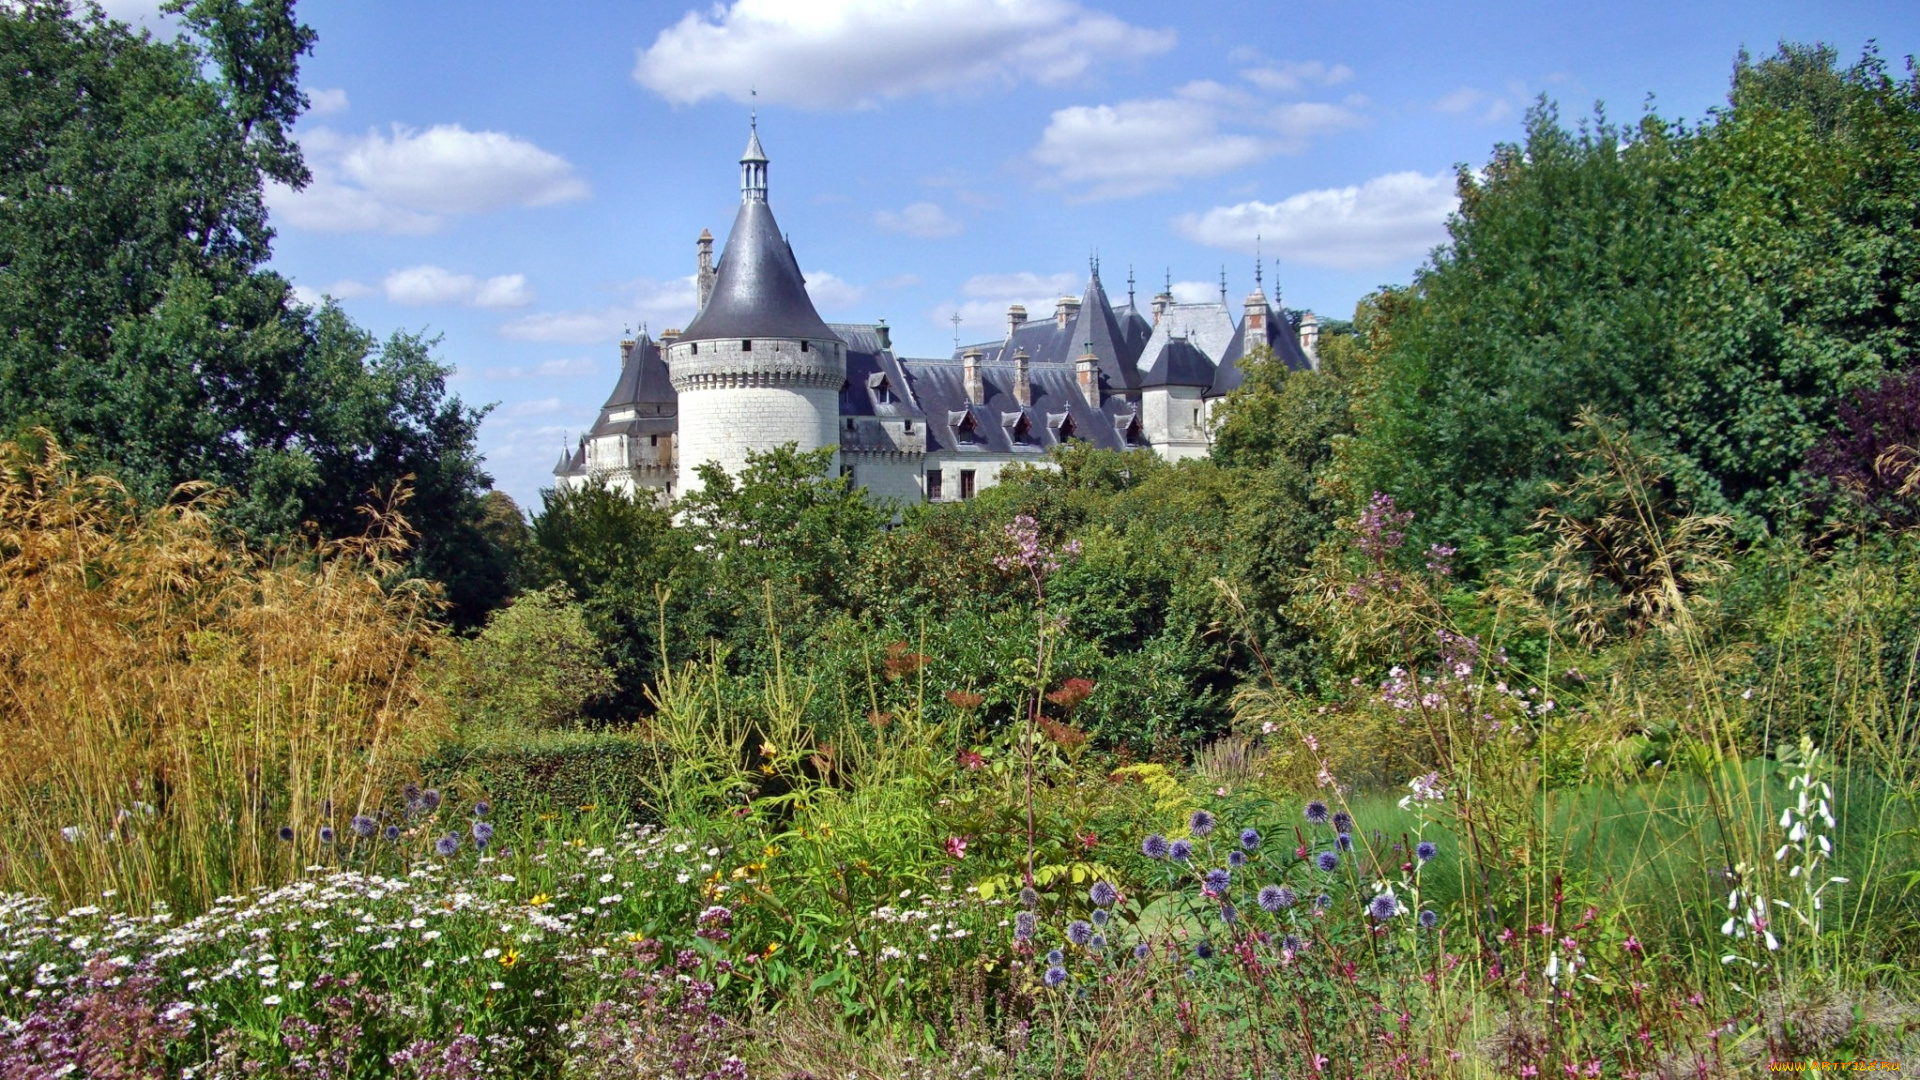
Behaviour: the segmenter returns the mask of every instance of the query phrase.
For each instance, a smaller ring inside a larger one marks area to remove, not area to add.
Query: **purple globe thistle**
[[[1206,941],[1201,941],[1195,947],[1195,956],[1201,960],[1208,960],[1212,958],[1214,954],[1214,949],[1210,942]]]
[[[1399,912],[1399,902],[1391,891],[1376,895],[1368,905],[1368,912],[1375,920],[1383,922],[1391,918]]]
[[[1189,817],[1189,832],[1196,837],[1205,838],[1211,834],[1215,827],[1216,821],[1213,815],[1204,809],[1195,809]]]
[[[1430,908],[1419,912],[1418,920],[1421,927],[1428,929],[1433,929],[1438,923],[1438,912]]]
[[[1261,908],[1269,913],[1277,913],[1293,906],[1297,901],[1296,895],[1289,887],[1282,885],[1267,885],[1258,892],[1258,903]]]
[[[1049,988],[1057,988],[1066,982],[1068,978],[1068,973],[1064,967],[1054,966],[1048,968],[1044,976],[1044,983]]]
[[[331,845],[335,839],[335,830],[330,826],[322,826],[318,831],[318,837],[321,844],[326,845]]]
[[[1339,850],[1344,851],[1351,851],[1353,847],[1352,834],[1343,832],[1336,835],[1336,845]]]
[[[1230,867],[1237,868],[1244,866],[1247,861],[1247,855],[1242,851],[1238,850],[1234,850],[1229,852],[1227,861]]]
[[[423,792],[415,783],[408,783],[402,787],[402,797],[407,811],[410,815],[418,813],[423,807]]]
[[[1261,841],[1261,834],[1255,829],[1250,827],[1243,830],[1240,834],[1240,845],[1247,851],[1257,850]]]
[[[1092,950],[1103,950],[1107,945],[1107,940],[1103,934],[1095,933],[1090,939],[1088,943],[1088,948]]]
[[[1337,869],[1339,864],[1339,855],[1333,851],[1323,851],[1316,858],[1316,864],[1321,871],[1330,873]]]
[[[1046,961],[1049,965],[1056,966],[1062,965],[1065,961],[1065,953],[1060,949],[1056,948],[1049,951],[1046,957]]]
[[[1204,885],[1207,890],[1216,894],[1224,894],[1229,887],[1231,878],[1230,871],[1224,868],[1216,868],[1207,872],[1203,878]]]
[[[385,838],[390,842],[397,841],[401,835],[401,830],[397,825],[389,824],[384,831]]]
[[[1117,891],[1109,882],[1099,881],[1094,884],[1090,890],[1089,895],[1091,902],[1098,907],[1109,907],[1119,899]]]
[[[1091,921],[1097,927],[1103,927],[1107,925],[1111,918],[1110,912],[1106,909],[1100,908],[1094,910],[1090,916]]]
[[[1144,960],[1148,958],[1151,952],[1150,946],[1147,943],[1143,942],[1136,945],[1133,950],[1133,954],[1136,960]]]
[[[1031,887],[1023,887],[1018,894],[1020,903],[1026,908],[1030,910],[1037,908],[1039,901],[1038,893]]]
[[[351,821],[350,826],[353,832],[362,839],[372,838],[378,832],[378,824],[374,819],[366,815],[356,815]]]
[[[476,820],[471,827],[472,836],[477,849],[483,850],[487,847],[494,835],[494,827],[483,821]]]
[[[1084,920],[1075,920],[1069,924],[1066,933],[1068,940],[1075,945],[1086,946],[1093,934],[1092,926]]]
[[[1192,851],[1192,845],[1184,840],[1176,840],[1169,847],[1169,857],[1176,862],[1186,862],[1190,859]]]
[[[1169,851],[1169,844],[1165,837],[1159,834],[1151,834],[1142,841],[1141,848],[1142,853],[1149,858],[1157,860],[1167,858]]]
[[[1316,910],[1326,911],[1332,906],[1332,900],[1331,896],[1325,893],[1321,893],[1314,898],[1313,905]]]
[[[1329,811],[1327,805],[1323,802],[1317,800],[1308,802],[1304,811],[1304,817],[1311,824],[1320,825],[1325,824],[1328,820]]]
[[[1345,834],[1351,833],[1354,823],[1352,815],[1346,810],[1336,811],[1332,816],[1332,822],[1335,829],[1338,833]]]
[[[279,839],[285,842],[291,842],[294,838],[294,829],[289,825],[280,826],[277,834]]]
[[[429,813],[437,811],[442,801],[441,793],[436,789],[427,789],[421,795],[421,806]]]
[[[435,851],[443,857],[450,857],[457,853],[460,841],[456,834],[449,833],[438,839],[435,844]]]
[[[1431,841],[1421,841],[1415,848],[1416,857],[1423,863],[1432,859],[1437,856],[1438,850],[1437,845]]]
[[[1297,935],[1291,934],[1283,935],[1282,942],[1282,948],[1292,952],[1297,952],[1301,949],[1303,944],[1301,939]]]
[[[1014,937],[1016,941],[1026,941],[1031,939],[1037,931],[1037,916],[1031,911],[1022,911],[1016,914],[1014,922]]]
[[[1234,905],[1228,902],[1222,902],[1220,909],[1220,916],[1223,922],[1232,925],[1237,923],[1239,919],[1238,913]]]
[[[489,801],[483,799],[476,802],[472,808],[472,813],[475,818],[485,818],[491,813],[491,806]]]

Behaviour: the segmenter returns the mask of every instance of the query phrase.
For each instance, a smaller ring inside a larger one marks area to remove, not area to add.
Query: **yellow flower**
[[[773,766],[769,764],[765,764],[760,767],[763,774],[770,776],[774,774],[775,770]]]
[[[521,956],[515,948],[509,947],[499,958],[499,962],[502,967],[506,969],[510,969],[517,965]]]
[[[578,807],[579,811],[583,813],[590,813],[597,810],[597,804],[591,803],[583,804]]]
[[[548,905],[551,901],[551,897],[546,892],[542,892],[535,895],[529,902],[530,906],[538,907]]]
[[[770,757],[778,755],[776,749],[769,743],[763,742],[760,747],[759,750],[762,755]]]
[[[776,844],[769,844],[763,850],[763,857],[767,858],[771,858],[781,854],[781,850]]]
[[[543,813],[538,816],[538,820],[545,822],[549,822],[557,819],[558,815],[553,813]]]
[[[731,878],[737,880],[745,878],[749,872],[748,867],[742,866],[734,869],[731,874]]]
[[[779,942],[772,942],[766,948],[764,954],[767,957],[771,957],[780,950],[781,946]]]

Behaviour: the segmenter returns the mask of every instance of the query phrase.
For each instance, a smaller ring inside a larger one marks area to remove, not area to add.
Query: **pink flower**
[[[956,859],[964,859],[969,840],[958,836],[949,836],[945,843],[945,849],[948,855]]]

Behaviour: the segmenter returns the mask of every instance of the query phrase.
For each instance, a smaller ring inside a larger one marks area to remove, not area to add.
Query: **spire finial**
[[[1165,286],[1164,290],[1167,295],[1171,295],[1171,276],[1170,266],[1165,269]]]
[[[960,327],[962,320],[960,313],[956,310],[951,317],[951,321],[954,327],[954,339],[955,349],[958,350],[960,346]]]
[[[1227,278],[1225,265],[1222,263],[1220,274],[1220,296],[1223,307],[1227,301]]]
[[[1128,291],[1129,307],[1135,307],[1135,277],[1133,264],[1129,264]]]
[[[740,161],[742,172],[742,202],[767,202],[767,169],[769,160],[765,154],[757,134],[757,112],[750,114],[750,132],[749,141]]]
[[[1256,291],[1263,291],[1263,259],[1261,251],[1262,236],[1256,233],[1256,263],[1255,267],[1256,283]]]

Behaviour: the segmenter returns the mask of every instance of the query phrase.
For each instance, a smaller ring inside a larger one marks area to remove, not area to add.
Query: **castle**
[[[1243,379],[1238,360],[1262,345],[1296,371],[1316,365],[1317,320],[1308,312],[1294,320],[1271,306],[1257,281],[1236,321],[1222,294],[1218,303],[1177,303],[1170,290],[1155,297],[1144,315],[1133,303],[1111,305],[1094,262],[1082,297],[1060,297],[1050,318],[1031,318],[1020,304],[1010,307],[1003,339],[960,347],[948,358],[909,358],[894,353],[887,324],[827,324],[811,302],[797,261],[768,204],[768,164],[755,125],[741,161],[742,202],[717,266],[709,231],[698,237],[698,312],[686,328],[621,342],[621,375],[592,428],[554,469],[561,486],[601,482],[635,495],[644,490],[670,500],[699,486],[697,466],[712,461],[737,474],[749,454],[793,443],[803,450],[832,448],[834,468],[874,495],[909,502],[971,499],[1011,463],[1044,463],[1049,449],[1074,438],[1110,450],[1147,448],[1172,461],[1208,452],[1211,409]]]

